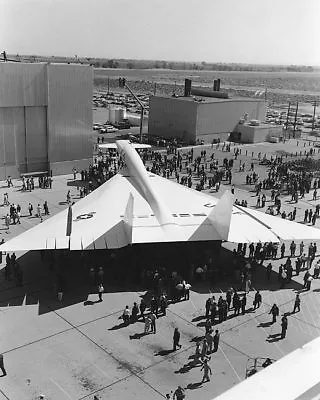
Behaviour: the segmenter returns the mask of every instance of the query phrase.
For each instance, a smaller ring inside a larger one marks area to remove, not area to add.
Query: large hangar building
[[[25,173],[48,171],[54,175],[69,173],[73,167],[80,169],[88,167],[92,154],[92,105],[93,71],[90,65],[35,63],[16,63],[6,62],[0,64],[0,181],[9,176],[16,178]]]
[[[203,140],[206,144],[218,139],[223,140],[228,138],[229,134],[233,132],[241,119],[265,121],[266,112],[266,102],[260,99],[244,98],[228,98],[227,94],[217,91],[215,92],[191,88],[191,82],[189,88],[185,89],[185,96],[178,97],[162,96],[150,96],[150,107],[148,127],[150,135],[154,135],[169,138],[178,138],[188,143],[196,143]],[[220,97],[209,97],[209,95],[216,96]]]

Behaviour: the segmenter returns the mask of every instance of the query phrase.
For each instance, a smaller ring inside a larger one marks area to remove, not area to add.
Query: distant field
[[[132,84],[136,90],[140,90],[146,92],[153,92],[154,88],[154,83],[157,83],[157,93],[161,93],[172,94],[176,83],[176,89],[182,93],[182,86],[185,78],[191,78],[194,85],[205,86],[212,87],[214,79],[221,78],[221,88],[233,94],[247,97],[251,97],[256,90],[263,90],[267,87],[268,95],[268,100],[272,103],[286,103],[289,97],[292,101],[297,101],[305,103],[320,99],[320,72],[257,72],[235,71],[208,71],[166,70],[158,69],[146,70],[124,69],[94,69],[94,81],[96,87],[105,87],[108,76],[110,79],[110,87],[117,87],[117,77],[121,76],[126,77]]]
[[[212,85],[214,79],[220,78],[224,87],[239,87],[255,89],[261,89],[261,87],[266,87],[269,89],[303,92],[307,94],[315,94],[320,95],[320,72],[307,73],[301,72],[268,72],[216,71],[181,71],[161,70],[157,69],[149,70],[111,69],[95,69],[94,77],[104,77],[125,76],[131,79],[141,79],[161,83],[172,83],[176,81],[181,84],[185,78],[190,78],[198,84]]]

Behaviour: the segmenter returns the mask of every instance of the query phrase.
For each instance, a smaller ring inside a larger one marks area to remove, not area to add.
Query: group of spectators
[[[6,264],[4,270],[4,275],[6,280],[11,281],[13,277],[15,281],[17,286],[22,286],[23,280],[23,271],[18,261],[17,260],[15,253],[14,254],[13,252],[11,256],[7,252],[6,259]],[[2,253],[1,256],[2,258]]]
[[[4,199],[3,206],[9,206],[9,211],[4,217],[4,222],[8,231],[11,225],[21,224],[21,218],[23,217],[21,213],[21,205],[13,203],[10,204],[9,199],[8,193],[4,193]],[[42,206],[38,202],[36,209],[35,217],[39,218],[42,223],[43,220],[43,215],[46,216],[50,215],[49,209],[48,202],[45,200]],[[34,209],[32,203],[29,202],[27,208],[29,217],[32,217]]]

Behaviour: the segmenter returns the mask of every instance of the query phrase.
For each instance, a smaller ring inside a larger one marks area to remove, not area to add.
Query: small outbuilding
[[[247,143],[270,142],[274,142],[278,140],[283,137],[283,127],[279,125],[273,125],[264,123],[254,120],[247,123],[238,124],[231,136],[232,140],[242,143]]]

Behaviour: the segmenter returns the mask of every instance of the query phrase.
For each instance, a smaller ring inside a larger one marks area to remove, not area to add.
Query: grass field
[[[212,87],[214,79],[221,78],[221,90],[226,90],[232,94],[248,97],[253,96],[257,89],[262,90],[267,87],[268,95],[268,100],[272,103],[285,103],[288,99],[305,103],[311,102],[315,100],[319,100],[320,94],[320,72],[274,72],[212,71],[164,70],[158,69],[146,70],[124,69],[94,69],[94,79],[95,87],[105,86],[109,77],[111,87],[117,87],[118,82],[117,79],[120,76],[126,77],[136,90],[147,92],[153,92],[155,83],[157,83],[157,93],[172,94],[176,82],[176,90],[178,94],[182,93],[182,86],[185,78],[191,78],[194,85]]]

